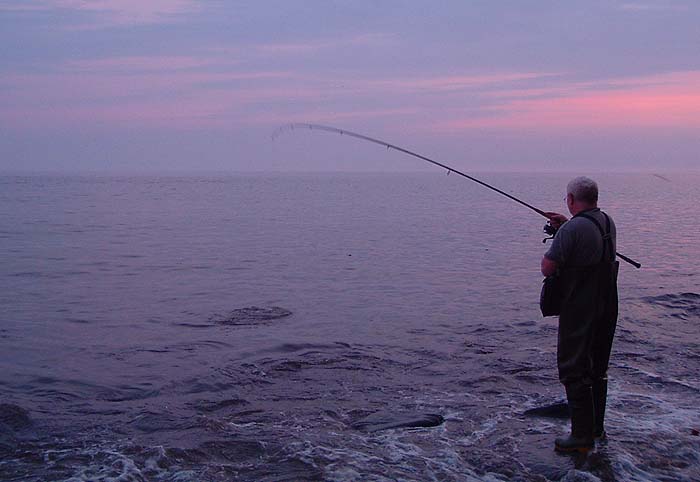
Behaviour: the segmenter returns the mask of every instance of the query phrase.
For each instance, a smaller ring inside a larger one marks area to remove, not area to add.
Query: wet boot
[[[568,437],[555,439],[555,450],[561,452],[577,452],[586,453],[591,450],[594,446],[593,432],[594,428],[594,409],[592,391],[591,386],[580,383],[566,385],[566,392],[571,414],[571,433]]]
[[[604,428],[604,420],[606,407],[607,391],[607,385],[608,381],[607,378],[602,378],[594,381],[592,387],[595,421],[593,435],[595,439],[604,439],[606,435]]]

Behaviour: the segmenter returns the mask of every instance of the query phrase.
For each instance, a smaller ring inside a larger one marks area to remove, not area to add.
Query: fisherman
[[[562,295],[562,303],[559,316],[557,359],[559,378],[565,389],[571,416],[571,432],[569,436],[555,439],[555,450],[562,452],[587,452],[593,448],[595,439],[605,438],[604,421],[607,393],[607,370],[618,314],[617,273],[619,264],[616,260],[616,229],[612,218],[597,207],[598,185],[588,177],[577,177],[567,184],[566,203],[572,218],[553,212],[546,213],[557,232],[549,249],[542,258],[541,271],[544,276],[556,275]]]

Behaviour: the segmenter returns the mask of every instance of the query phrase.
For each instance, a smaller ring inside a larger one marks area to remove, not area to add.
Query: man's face
[[[573,194],[569,193],[568,193],[566,197],[566,201],[567,207],[569,211],[573,216],[574,213],[573,209],[574,207],[574,199]]]

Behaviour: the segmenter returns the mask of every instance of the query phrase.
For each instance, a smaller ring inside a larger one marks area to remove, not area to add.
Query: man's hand
[[[548,218],[550,223],[553,227],[557,229],[564,223],[569,220],[565,215],[554,212],[545,212],[545,214]]]
[[[541,272],[545,277],[550,276],[556,273],[558,265],[555,261],[551,260],[544,255],[541,262]]]

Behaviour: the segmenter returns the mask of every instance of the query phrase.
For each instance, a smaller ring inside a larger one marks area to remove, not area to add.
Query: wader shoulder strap
[[[605,216],[606,222],[606,229],[604,230],[598,220],[592,216],[584,212],[580,213],[576,215],[588,219],[594,223],[600,232],[603,242],[603,249],[601,257],[601,263],[605,261],[606,248],[611,254],[611,261],[614,261],[615,257],[614,250],[612,244],[612,238],[610,230],[610,220],[609,216],[605,213],[601,211],[601,213]]]

